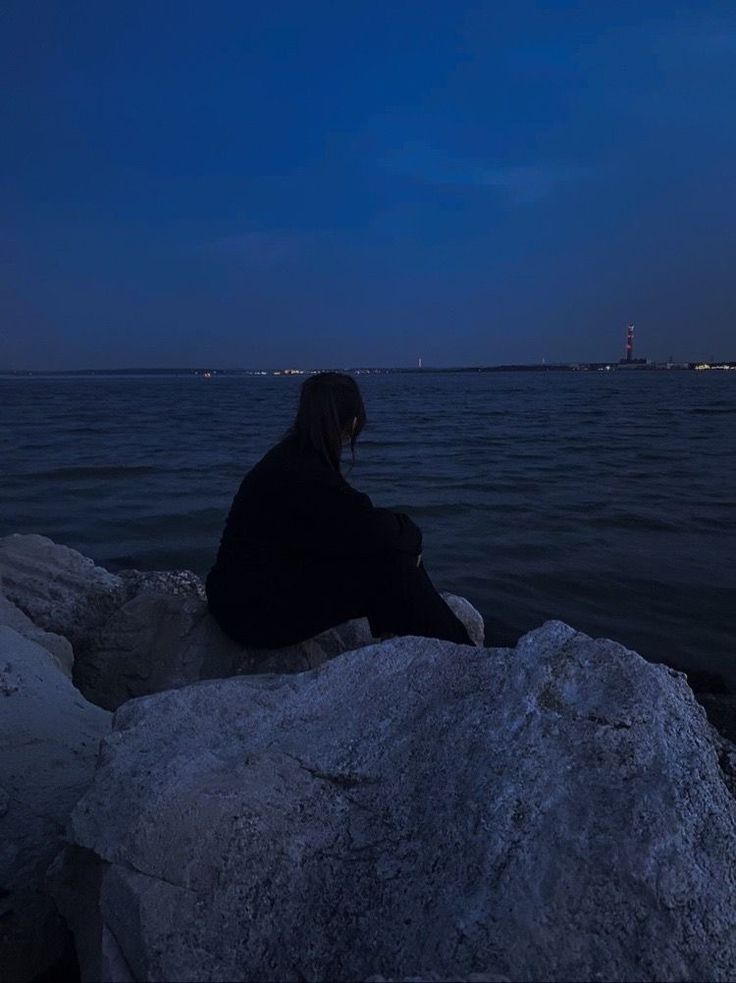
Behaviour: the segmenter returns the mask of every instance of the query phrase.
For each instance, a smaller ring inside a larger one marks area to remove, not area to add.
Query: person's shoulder
[[[294,456],[293,440],[284,438],[268,449],[258,462],[255,467],[266,466],[273,464],[277,464],[290,459]]]
[[[310,479],[326,481],[339,480],[340,476],[316,450],[303,447],[295,437],[287,435],[265,453],[249,473],[254,480],[271,478],[273,476],[294,479],[300,478],[305,480]]]
[[[242,480],[242,486],[251,488],[272,480],[289,468],[289,455],[285,452],[281,441],[267,450],[246,473]]]
[[[290,468],[302,468],[328,466],[326,461],[313,449],[303,446],[299,440],[293,435],[287,435],[271,448],[263,458],[263,463],[279,465]]]

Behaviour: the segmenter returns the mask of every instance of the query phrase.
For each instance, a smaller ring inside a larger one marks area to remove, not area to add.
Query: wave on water
[[[104,465],[90,465],[88,466],[79,466],[61,467],[33,473],[27,476],[36,480],[76,480],[83,479],[110,480],[138,475],[147,475],[161,472],[162,468],[151,465],[120,465],[116,466]]]
[[[736,414],[736,406],[712,406],[710,407],[698,407],[691,410],[691,413],[697,415],[731,415]]]
[[[397,505],[392,507],[397,511],[404,512],[415,518],[452,517],[473,512],[489,512],[506,511],[510,506],[504,503],[496,504],[491,503],[469,502],[460,500],[446,503],[435,503],[422,505],[412,504]]]
[[[40,471],[25,471],[9,476],[8,480],[16,482],[60,481],[69,482],[84,480],[101,481],[112,481],[141,476],[164,476],[168,479],[195,479],[213,474],[220,478],[242,478],[247,471],[247,467],[239,463],[217,464],[207,466],[190,467],[155,465],[98,465],[59,467]],[[177,487],[172,485],[171,494],[177,494]]]
[[[126,538],[136,534],[145,534],[148,538],[153,531],[159,536],[164,533],[177,532],[193,528],[206,530],[224,525],[229,507],[220,508],[215,506],[202,507],[165,515],[153,514],[130,518],[121,531]]]
[[[682,530],[682,524],[668,521],[659,517],[630,512],[619,512],[614,514],[599,516],[588,516],[588,523],[593,526],[601,528],[628,529],[642,529],[651,531],[678,532]]]

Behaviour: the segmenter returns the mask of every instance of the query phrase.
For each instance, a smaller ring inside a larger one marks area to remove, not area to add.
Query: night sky
[[[736,3],[564,3],[360,2],[98,2],[6,0],[0,26],[2,73],[0,368],[367,366],[460,365],[619,358],[628,319],[637,323],[637,355],[661,359],[736,358]]]

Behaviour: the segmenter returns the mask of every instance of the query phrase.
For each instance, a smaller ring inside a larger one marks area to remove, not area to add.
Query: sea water
[[[549,619],[560,619],[589,634],[613,638],[654,660],[736,676],[736,373],[682,371],[447,373],[366,374],[358,376],[369,415],[348,480],[379,504],[408,512],[424,531],[424,564],[437,586],[466,596],[482,612],[487,624],[487,644],[506,644]],[[284,432],[295,412],[301,378],[285,376],[182,376],[4,378],[0,380],[0,533],[37,532],[79,550],[111,570],[189,568],[203,577],[213,562],[227,510],[244,474]]]

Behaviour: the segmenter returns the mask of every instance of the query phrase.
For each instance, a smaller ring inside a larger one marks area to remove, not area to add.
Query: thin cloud
[[[503,193],[507,200],[518,204],[535,202],[545,197],[564,185],[568,185],[589,176],[590,170],[582,166],[552,162],[506,165],[491,167],[476,161],[453,158],[425,144],[414,142],[409,142],[384,156],[381,162],[386,168],[427,184],[460,188],[464,187],[491,188]]]
[[[533,202],[545,197],[561,186],[571,184],[590,176],[589,169],[578,166],[551,164],[533,165],[509,166],[492,169],[480,172],[478,183],[488,187],[494,187],[503,190],[515,202]]]
[[[310,248],[314,240],[313,234],[307,232],[284,229],[249,231],[207,241],[201,245],[205,251],[221,255],[250,267],[270,268],[280,266],[301,255]]]

